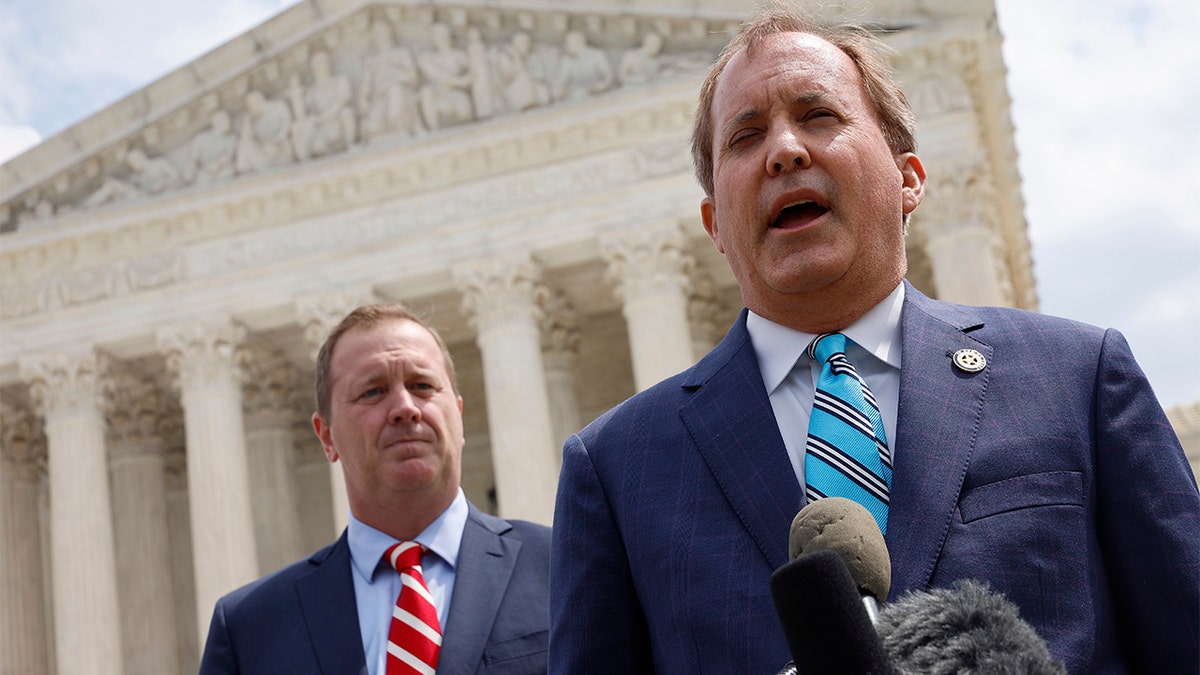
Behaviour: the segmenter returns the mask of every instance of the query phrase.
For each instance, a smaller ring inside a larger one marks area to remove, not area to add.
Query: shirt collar
[[[414,539],[444,561],[453,569],[456,565],[468,512],[468,505],[461,486],[454,500],[440,515]],[[374,580],[374,575],[387,549],[399,541],[394,537],[361,522],[350,512],[348,519],[348,541],[353,565],[359,574],[370,583]]]
[[[783,383],[816,335],[779,325],[749,310],[747,320],[747,329],[757,356],[766,390],[769,396]],[[850,325],[840,331],[865,351],[898,370],[901,364],[901,313],[904,296],[904,285],[902,282],[882,301]]]

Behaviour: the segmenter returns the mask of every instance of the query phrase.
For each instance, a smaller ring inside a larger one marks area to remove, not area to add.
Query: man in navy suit
[[[371,305],[355,309],[334,328],[319,352],[316,377],[317,409],[312,422],[329,460],[343,463],[351,514],[348,528],[336,543],[299,562],[224,596],[215,607],[200,673],[303,673],[393,675],[388,634],[401,585],[410,585],[384,558],[385,551],[399,542],[417,542],[427,550],[421,557],[423,580],[436,611],[441,643],[435,670],[444,673],[546,673],[550,528],[521,521],[507,521],[481,512],[467,501],[460,487],[463,435],[461,398],[450,353],[438,333],[401,305]]]
[[[816,335],[839,331],[848,337],[847,357],[874,393],[890,447],[892,467],[886,533],[892,567],[891,596],[972,577],[1009,597],[1072,673],[1196,673],[1200,661],[1200,495],[1179,444],[1123,337],[1118,332],[1009,309],[966,307],[930,300],[905,282],[905,223],[923,199],[926,174],[915,152],[915,120],[886,66],[882,43],[859,27],[825,27],[775,8],[747,24],[722,53],[702,87],[693,134],[693,156],[706,196],[700,205],[704,226],[738,281],[746,307],[723,341],[696,365],[617,406],[566,441],[553,532],[550,668],[553,672],[773,673],[790,659],[767,586],[770,573],[787,561],[788,524],[805,502],[805,449],[819,364],[805,350]]]

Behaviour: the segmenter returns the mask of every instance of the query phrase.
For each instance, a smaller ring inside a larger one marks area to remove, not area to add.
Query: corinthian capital
[[[26,482],[34,482],[39,474],[45,471],[47,446],[40,418],[27,409],[6,405],[0,406],[0,460],[3,464],[3,474],[17,477]]]
[[[126,367],[112,368],[102,381],[102,387],[105,392],[105,409],[110,437],[110,450],[115,454],[139,454],[159,451],[166,441],[165,432],[168,425],[164,420],[172,414],[171,405],[175,404],[174,414],[178,414],[177,405],[172,397],[165,396],[153,380]]]
[[[544,304],[550,291],[542,282],[542,269],[540,263],[528,253],[518,253],[513,255],[493,257],[477,264],[461,265],[454,268],[453,273],[459,289],[463,295],[462,308],[474,330],[483,330],[515,321],[528,320],[539,322],[544,316]]]
[[[604,237],[600,241],[601,254],[608,265],[606,279],[613,284],[617,297],[624,301],[644,294],[659,292],[667,288],[677,288],[685,295],[691,292],[690,273],[696,262],[686,251],[686,238],[676,220],[666,220],[643,226],[631,227]]]
[[[106,359],[90,347],[77,350],[32,356],[20,362],[20,375],[29,385],[31,398],[38,413],[44,416],[65,413],[95,412],[101,409],[103,398],[100,382],[100,376],[107,363]]]
[[[158,348],[165,355],[169,369],[176,379],[176,384],[186,389],[225,382],[226,378],[233,377],[235,382],[240,382],[241,345],[247,329],[227,317],[207,321],[163,327],[157,333]]]

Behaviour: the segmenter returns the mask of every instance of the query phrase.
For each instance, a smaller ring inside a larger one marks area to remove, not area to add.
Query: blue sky
[[[1042,311],[1123,331],[1165,406],[1200,401],[1200,218],[1196,204],[1200,186],[1200,52],[1194,30],[1200,25],[1200,3],[1193,0],[997,0],[1024,193]],[[0,0],[0,163],[204,53],[292,4],[292,0]]]

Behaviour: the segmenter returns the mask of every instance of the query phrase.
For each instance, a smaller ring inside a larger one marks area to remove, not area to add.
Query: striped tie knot
[[[388,548],[384,555],[388,562],[400,574],[401,588],[394,609],[388,637],[386,675],[435,675],[442,639],[440,625],[433,599],[424,581],[420,557],[428,550],[417,542],[401,542]]]
[[[846,356],[847,337],[839,332],[817,336],[807,349],[809,356],[821,364],[821,373],[817,381],[806,449],[805,478],[808,501],[835,496],[846,497],[863,505],[874,517],[882,532],[886,533],[887,515],[892,470],[891,459],[879,407],[865,380],[858,374]]]
[[[396,571],[401,573],[410,568],[415,568],[421,572],[421,557],[428,549],[416,542],[400,542],[390,547],[384,554],[389,563]]]

